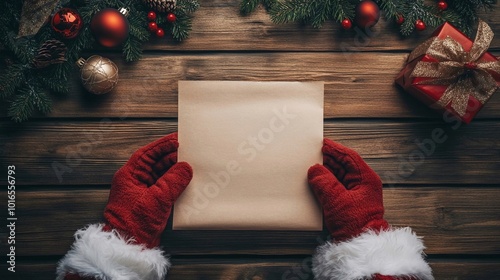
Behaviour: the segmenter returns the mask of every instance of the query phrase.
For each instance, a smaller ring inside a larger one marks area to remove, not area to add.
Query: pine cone
[[[64,43],[58,40],[52,40],[48,40],[42,44],[34,58],[32,63],[35,68],[43,68],[48,66],[54,64],[62,63],[66,61],[65,55],[67,50],[67,48]]]
[[[154,10],[158,12],[170,12],[174,10],[175,9],[177,0],[143,0],[144,3]]]

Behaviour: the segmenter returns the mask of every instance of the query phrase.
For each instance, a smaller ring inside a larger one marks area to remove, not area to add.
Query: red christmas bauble
[[[380,17],[380,10],[377,4],[374,2],[370,0],[365,0],[358,4],[357,8],[356,6],[356,11],[355,22],[357,26],[362,28],[371,27],[375,25],[378,21]]]
[[[63,8],[55,13],[51,21],[51,26],[54,31],[66,39],[70,39],[76,37],[80,31],[83,26],[83,22],[80,16],[77,11],[69,8]]]
[[[426,29],[426,25],[422,20],[418,19],[415,23],[415,27],[418,31],[422,31]]]
[[[156,22],[149,22],[148,25],[148,30],[151,32],[156,32],[158,30],[158,26]]]
[[[155,33],[156,36],[159,37],[163,37],[165,34],[164,30],[162,28],[158,28]]]
[[[403,24],[405,20],[403,16],[402,15],[398,15],[396,19],[396,23],[399,25],[402,25]]]
[[[177,18],[176,19],[176,15],[172,13],[168,13],[167,16],[167,21],[171,23],[175,22]]]
[[[342,20],[341,24],[343,28],[343,29],[347,30],[351,28],[352,28],[352,23],[350,19],[346,18],[347,19]]]
[[[448,7],[448,5],[446,1],[439,1],[438,4],[438,9],[442,11],[446,10]]]
[[[156,20],[156,13],[153,11],[149,11],[147,15],[147,19],[150,21],[152,21]]]
[[[128,38],[129,32],[129,24],[124,14],[120,13],[118,10],[110,8],[106,8],[97,13],[91,20],[90,28],[96,39],[101,45],[108,47],[115,47],[121,44]]]

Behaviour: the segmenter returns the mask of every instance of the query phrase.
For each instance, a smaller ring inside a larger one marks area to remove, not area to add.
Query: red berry
[[[176,21],[176,15],[172,13],[168,13],[167,16],[167,21],[171,23]]]
[[[150,22],[149,21],[148,26],[149,31],[154,33],[155,32],[158,30],[158,26],[156,22]]]
[[[448,7],[448,5],[446,1],[440,1],[439,0],[438,5],[439,10],[443,11],[447,9]]]
[[[396,19],[396,22],[398,25],[402,25],[404,22],[405,21],[403,16],[402,15],[398,15]]]
[[[352,23],[350,19],[346,18],[347,19],[342,20],[341,24],[344,29],[347,30],[351,28],[352,28]]]
[[[158,28],[156,31],[156,33],[155,33],[157,37],[163,37],[165,34],[163,29],[162,28]]]
[[[415,27],[418,31],[422,31],[426,29],[426,25],[425,24],[422,20],[418,19],[415,23]]]
[[[154,11],[150,11],[149,13],[148,11],[147,18],[149,21],[152,21],[156,20],[156,13]]]

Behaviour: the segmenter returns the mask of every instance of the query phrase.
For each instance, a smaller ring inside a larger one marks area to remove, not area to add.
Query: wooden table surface
[[[394,26],[381,21],[370,37],[354,31],[343,32],[337,24],[329,23],[319,30],[294,24],[274,25],[262,8],[249,17],[241,17],[238,12],[239,1],[206,0],[196,14],[190,38],[179,44],[163,39],[153,39],[146,45],[143,60],[126,64],[118,51],[90,50],[85,55],[100,54],[115,60],[120,70],[120,82],[112,94],[96,97],[84,92],[74,71],[70,95],[55,98],[53,112],[21,124],[14,124],[3,115],[0,121],[0,163],[2,172],[7,173],[7,165],[16,165],[17,192],[16,197],[16,273],[3,276],[6,271],[4,262],[0,279],[54,279],[56,263],[72,244],[74,231],[87,224],[101,221],[113,174],[137,148],[177,129],[177,81],[185,80],[325,81],[325,135],[358,151],[383,178],[386,218],[393,226],[410,226],[426,240],[428,258],[437,279],[500,279],[500,119],[500,92],[493,97],[469,126],[443,120],[442,114],[436,113],[395,86],[394,79],[409,52],[430,35],[431,30],[405,38],[400,37]],[[312,279],[310,254],[328,235],[324,232],[242,231],[174,231],[167,229],[161,244],[172,257],[173,267],[169,272],[167,279]],[[493,53],[500,56],[500,8],[497,4],[495,11],[481,15],[497,33],[491,47]],[[432,137],[433,132],[442,129],[447,137],[443,143],[436,143],[433,151],[418,159],[419,143]],[[6,254],[6,229],[1,225],[2,255]],[[0,205],[6,210],[6,188]],[[7,211],[2,210],[1,219],[5,224]]]

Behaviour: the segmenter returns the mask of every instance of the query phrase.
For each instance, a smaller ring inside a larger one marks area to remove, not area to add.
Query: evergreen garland
[[[0,99],[8,104],[8,116],[17,122],[25,121],[37,111],[45,114],[51,111],[51,99],[48,93],[63,94],[68,93],[68,80],[76,61],[83,50],[92,48],[95,44],[95,40],[90,30],[90,21],[97,12],[105,8],[127,8],[129,12],[128,18],[130,30],[128,38],[122,46],[123,57],[127,62],[139,60],[142,54],[142,44],[150,38],[150,33],[147,29],[147,21],[146,14],[150,9],[139,0],[88,0],[84,1],[73,1],[63,6],[77,10],[83,21],[83,28],[75,39],[63,40],[51,29],[50,24],[44,25],[36,35],[22,38],[16,38],[19,25],[23,1],[0,1],[0,46],[3,47],[9,61],[4,70],[0,71]],[[188,37],[191,27],[192,18],[191,14],[200,6],[197,0],[177,0],[175,11],[177,19],[174,23],[160,22],[158,24],[167,25],[172,36],[176,40],[180,41]],[[43,43],[51,39],[57,39],[63,41],[67,48],[65,62],[38,69],[32,63],[37,51]]]
[[[387,20],[395,21],[401,16],[405,19],[400,28],[400,32],[405,36],[411,35],[415,28],[415,22],[420,19],[429,27],[435,28],[446,21],[449,22],[468,35],[472,33],[475,25],[478,19],[477,12],[482,9],[491,9],[492,5],[497,2],[494,0],[449,0],[447,9],[442,11],[437,8],[437,1],[411,0],[374,0]],[[345,19],[354,20],[356,5],[362,1],[358,0],[316,0],[312,1],[308,0],[241,0],[240,10],[243,15],[247,15],[254,11],[260,3],[264,5],[268,11],[273,22],[278,24],[292,22],[297,22],[311,25],[316,28],[320,28],[327,20],[332,20],[337,22],[341,22]]]

